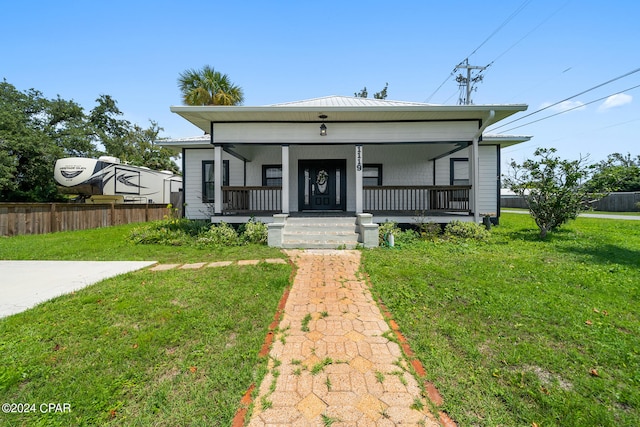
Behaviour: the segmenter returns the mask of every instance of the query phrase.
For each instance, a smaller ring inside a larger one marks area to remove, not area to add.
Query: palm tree
[[[188,105],[237,105],[242,104],[244,100],[244,96],[242,88],[233,84],[227,75],[214,70],[212,66],[206,65],[201,70],[189,69],[179,74],[178,85],[182,93],[184,103]]]

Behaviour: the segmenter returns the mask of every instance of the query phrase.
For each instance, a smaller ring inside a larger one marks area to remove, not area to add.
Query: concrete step
[[[338,249],[342,248],[347,249],[352,249],[356,248],[360,244],[357,242],[342,242],[330,241],[310,240],[300,241],[292,240],[290,241],[283,241],[282,247],[286,249]]]
[[[283,248],[320,249],[354,248],[358,245],[359,236],[356,224],[356,218],[352,217],[295,217],[293,218],[287,218],[286,224],[282,231],[283,244]]]
[[[306,226],[302,225],[291,225],[287,224],[284,230],[284,233],[296,234],[301,233],[326,233],[349,234],[353,234],[358,232],[356,225],[346,225],[340,226],[328,225],[324,226],[316,225],[310,225]]]
[[[328,231],[324,232],[295,233],[283,233],[283,241],[292,240],[332,240],[341,242],[352,241],[357,242],[359,235],[356,233],[350,233],[344,234]]]
[[[351,225],[355,225],[356,221],[356,217],[288,217],[287,220],[287,225]]]

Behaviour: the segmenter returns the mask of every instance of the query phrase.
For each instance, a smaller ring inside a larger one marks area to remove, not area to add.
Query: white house
[[[421,221],[449,222],[454,219],[478,222],[483,215],[500,216],[500,148],[530,140],[529,136],[483,135],[485,128],[525,109],[526,105],[480,105],[448,106],[336,96],[265,106],[174,106],[170,109],[192,123],[204,133],[202,137],[157,142],[182,152],[186,218],[210,218],[214,222],[245,222],[252,216],[270,224],[268,241],[275,246],[310,246],[297,239],[306,226],[315,236],[316,243],[320,241],[317,218],[340,217],[349,218],[351,228],[356,227],[358,241],[365,246],[377,245],[377,223],[392,220],[402,223]],[[327,245],[341,245],[335,239]],[[309,218],[316,218],[314,225]]]

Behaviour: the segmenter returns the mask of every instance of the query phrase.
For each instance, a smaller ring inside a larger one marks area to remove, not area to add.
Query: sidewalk
[[[371,295],[365,282],[359,278],[360,253],[355,251],[313,250],[301,251],[294,250],[286,252],[298,268],[269,356],[269,371],[260,385],[249,426],[285,425],[290,426],[386,426],[396,425],[435,426],[439,425],[431,413],[414,376],[409,373],[409,367],[398,344],[390,340],[393,335]]]

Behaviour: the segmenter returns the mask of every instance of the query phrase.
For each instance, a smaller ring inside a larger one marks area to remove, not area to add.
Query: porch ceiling
[[[487,105],[453,106],[419,104],[413,105],[328,106],[293,105],[260,106],[256,107],[240,106],[172,106],[171,111],[178,114],[205,132],[209,132],[211,122],[218,123],[257,123],[268,122],[275,123],[279,122],[284,123],[358,122],[448,121],[482,121],[486,119],[490,111],[494,111],[495,115],[488,125],[493,124],[518,112],[526,110],[527,106],[522,104],[502,105]],[[326,119],[320,119],[319,115],[327,115]]]

